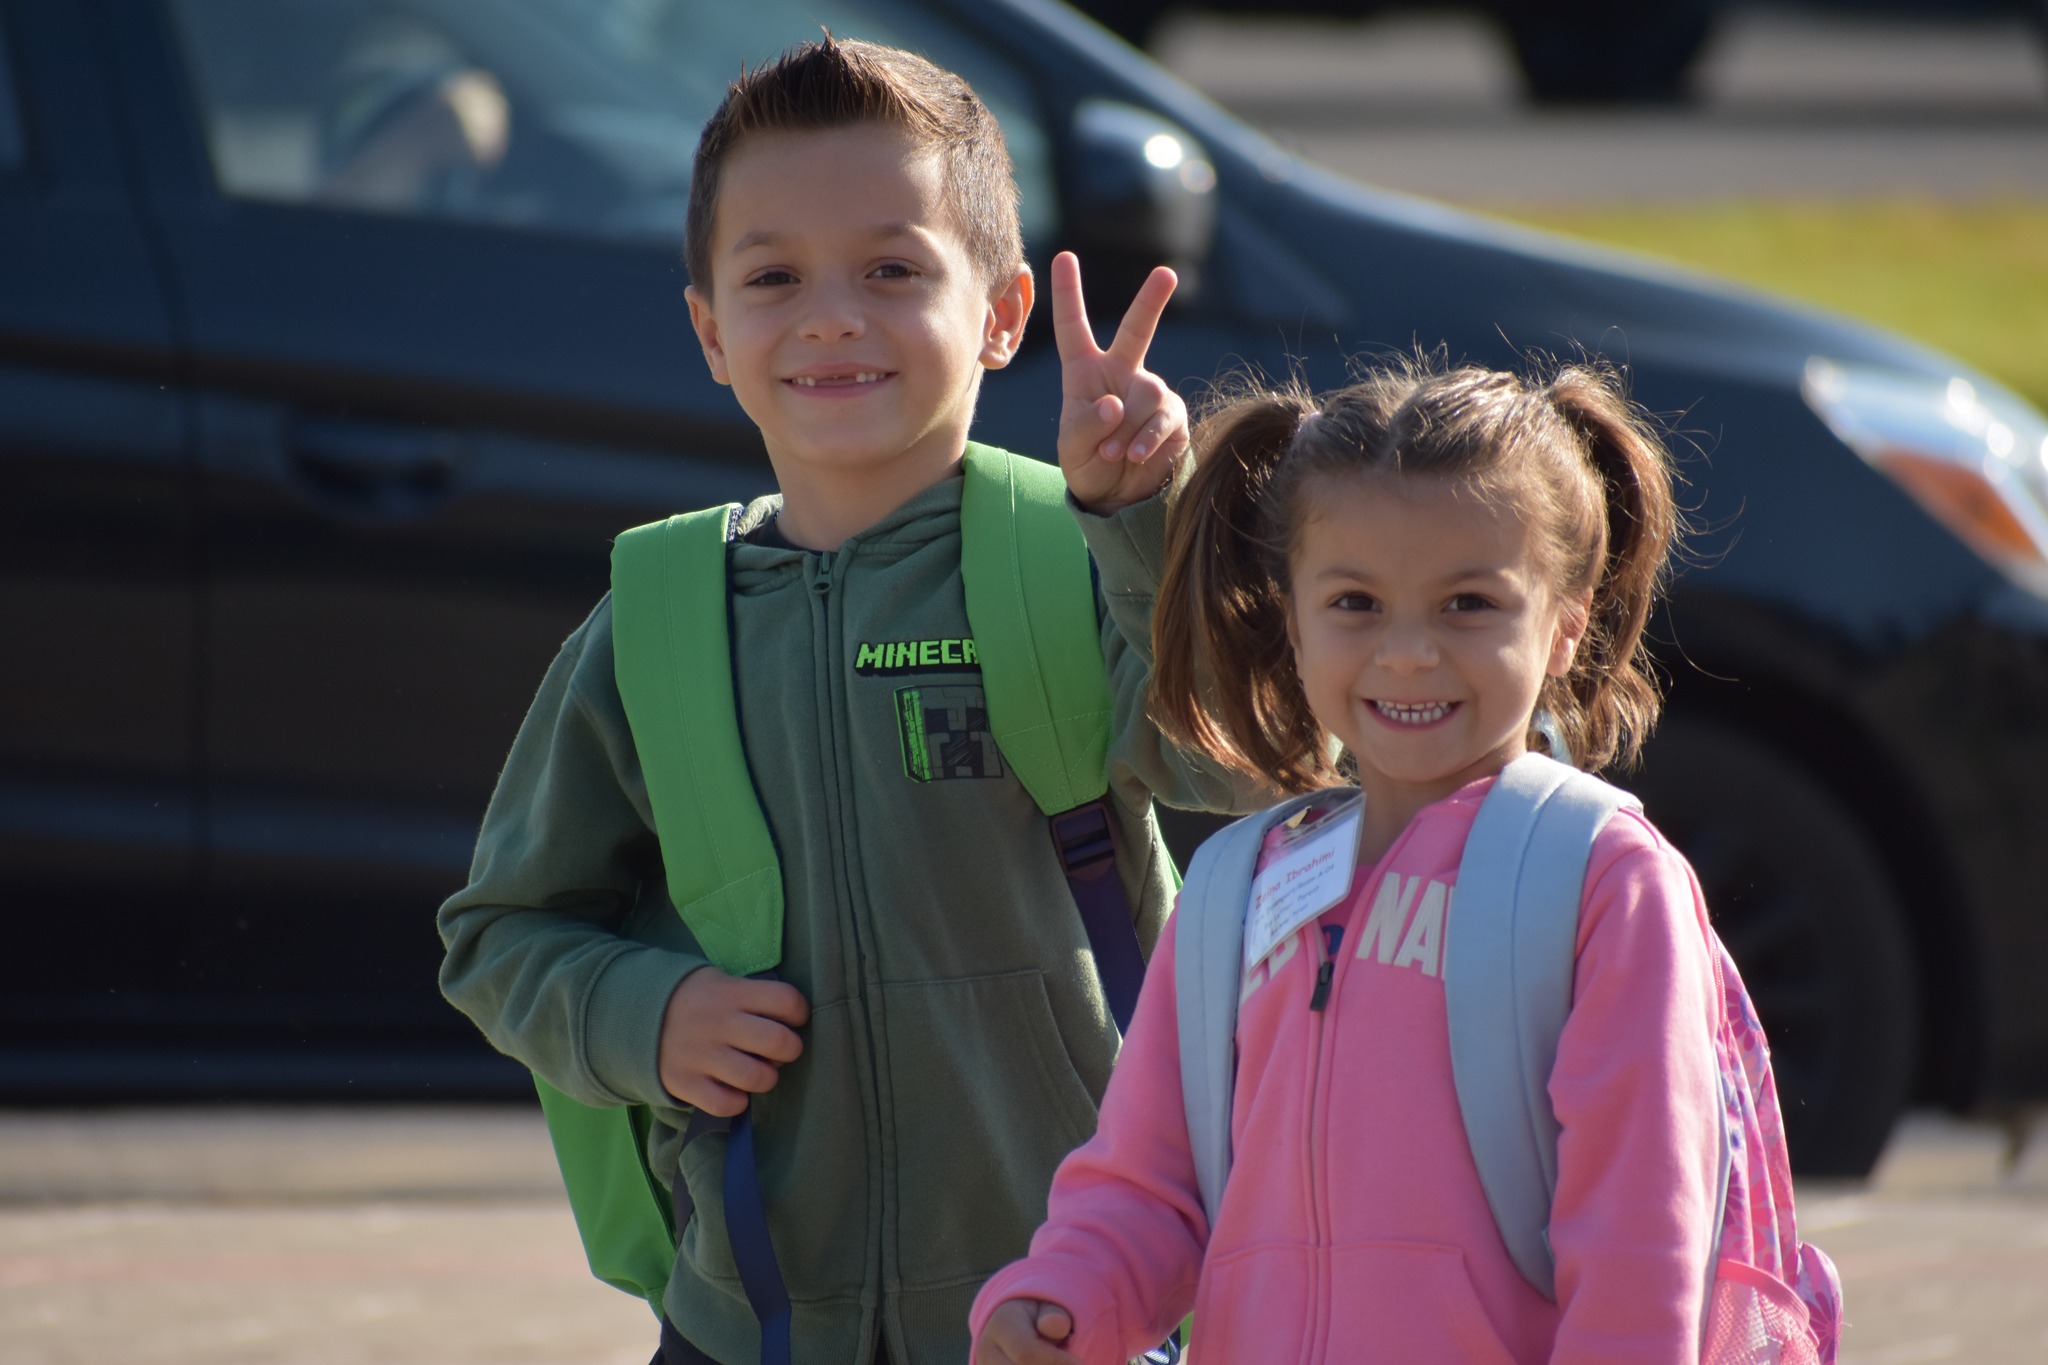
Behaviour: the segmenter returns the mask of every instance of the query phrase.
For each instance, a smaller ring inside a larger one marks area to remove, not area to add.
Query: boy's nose
[[[856,338],[864,334],[864,316],[856,301],[843,291],[829,290],[815,295],[800,324],[801,335],[807,340],[819,342],[833,342]]]

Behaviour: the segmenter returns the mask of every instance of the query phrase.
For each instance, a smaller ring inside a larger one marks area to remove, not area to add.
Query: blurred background
[[[1693,860],[1777,1044],[1809,1234],[1842,1262],[1853,1308],[1846,1362],[2029,1361],[2048,1357],[2048,992],[2048,421],[2048,4],[1981,0],[1799,5],[1510,0],[1463,6],[1092,6],[1151,60],[1047,0],[0,0],[0,923],[0,1362],[645,1359],[646,1310],[585,1277],[524,1077],[436,997],[432,907],[458,883],[497,765],[552,650],[603,590],[610,535],[629,524],[768,487],[757,442],[688,337],[676,251],[694,134],[732,72],[826,26],[921,49],[967,76],[1001,117],[1018,166],[1031,259],[1080,249],[1100,316],[1158,258],[1187,278],[1154,356],[1192,397],[1228,362],[1337,382],[1349,356],[1420,345],[1499,365],[1531,349],[1608,355],[1677,437],[1699,537],[1659,635],[1672,711],[1634,786]],[[1057,368],[1043,334],[987,390],[976,434],[1022,449],[1049,448]]]

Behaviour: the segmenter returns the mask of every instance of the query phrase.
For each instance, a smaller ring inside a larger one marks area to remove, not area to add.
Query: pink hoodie
[[[1501,1241],[1474,1168],[1452,1082],[1442,972],[1444,925],[1463,847],[1490,778],[1422,810],[1374,868],[1359,872],[1345,901],[1281,944],[1246,975],[1238,1027],[1239,1066],[1232,1120],[1234,1167],[1212,1235],[1196,1190],[1180,1087],[1172,924],[1160,941],[1094,1137],[1061,1164],[1029,1257],[1003,1269],[979,1293],[970,1319],[977,1337],[997,1304],[1018,1297],[1063,1304],[1077,1325],[1065,1347],[1087,1365],[1119,1365],[1162,1339],[1193,1306],[1195,1355],[1202,1365],[1265,1365],[1269,1362],[1475,1362],[1695,1362],[1716,1213],[1718,1081],[1699,1039],[1711,1025],[1714,981],[1698,887],[1688,864],[1644,819],[1628,811],[1615,817],[1594,844],[1580,922],[1573,1002],[1549,1088],[1562,1131],[1551,1233],[1558,1301],[1548,1302],[1519,1275]],[[1312,987],[1333,928],[1342,927],[1326,1009],[1309,1008]]]

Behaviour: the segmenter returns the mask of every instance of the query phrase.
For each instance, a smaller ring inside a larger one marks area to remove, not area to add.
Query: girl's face
[[[1293,554],[1289,633],[1307,701],[1318,720],[1355,755],[1369,804],[1406,814],[1500,768],[1521,752],[1543,680],[1567,673],[1586,618],[1587,603],[1559,599],[1538,550],[1540,542],[1517,498],[1482,498],[1472,489],[1444,479],[1370,474],[1322,481],[1303,492],[1310,511]]]

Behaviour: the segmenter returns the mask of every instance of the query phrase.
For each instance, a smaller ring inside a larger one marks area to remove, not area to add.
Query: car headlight
[[[1808,404],[1846,445],[1892,480],[1986,560],[2035,593],[2048,598],[2048,420],[2016,396],[1957,377],[1948,380],[1815,358],[1806,367],[1802,390]]]

